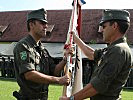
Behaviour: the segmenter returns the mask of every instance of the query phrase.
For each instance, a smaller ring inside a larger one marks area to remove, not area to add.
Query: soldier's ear
[[[29,22],[30,29],[31,28],[35,25],[35,22]]]
[[[117,22],[114,22],[113,24],[113,28],[116,29],[120,28],[119,27]]]

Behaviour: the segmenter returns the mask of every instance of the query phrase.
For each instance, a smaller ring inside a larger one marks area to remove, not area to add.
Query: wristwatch
[[[70,96],[70,100],[74,100],[74,96]]]

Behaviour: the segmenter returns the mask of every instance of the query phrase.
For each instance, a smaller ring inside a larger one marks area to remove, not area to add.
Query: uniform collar
[[[36,41],[35,41],[33,37],[29,34],[27,37],[28,41],[30,42],[33,47],[39,46],[38,45]]]
[[[122,43],[126,43],[126,37],[123,37],[119,39],[110,44],[109,47],[112,46],[116,44]]]

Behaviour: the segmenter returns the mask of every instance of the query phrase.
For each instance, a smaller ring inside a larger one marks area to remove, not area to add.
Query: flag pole
[[[81,7],[80,3],[84,3],[85,4],[84,0],[73,0],[73,6],[72,13],[69,25],[69,29],[68,31],[67,38],[64,48],[65,49],[69,47],[72,48],[74,48],[74,55],[76,55],[72,57],[71,54],[68,58],[67,56],[67,63],[65,67],[65,74],[68,74],[71,78],[70,84],[68,86],[64,85],[63,90],[63,91],[62,95],[65,96],[69,97],[74,93],[82,89],[83,88],[82,79],[82,64],[81,51],[73,41],[73,35],[69,32],[75,31],[73,32],[77,33],[78,36],[80,36],[81,26]],[[76,61],[78,64],[76,67]],[[78,65],[79,67],[79,69],[77,69],[77,67]],[[77,61],[77,59],[81,60],[79,61]],[[80,80],[78,78],[79,76]],[[82,86],[79,86],[80,85]]]

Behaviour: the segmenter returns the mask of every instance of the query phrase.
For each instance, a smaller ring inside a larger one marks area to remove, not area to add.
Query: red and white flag
[[[73,35],[69,32],[74,31],[80,38],[81,24],[81,5],[85,4],[85,1],[83,0],[73,0],[73,6],[72,13],[69,25],[69,29],[68,31],[67,38],[64,48],[70,47],[74,48],[74,55],[73,57],[69,56],[67,59],[67,65],[66,63],[65,73],[70,75],[71,77],[71,81],[69,85],[70,86],[64,86],[63,89],[63,95],[67,95],[65,96],[69,97],[74,93],[78,92],[79,91],[83,88],[82,79],[82,62],[81,51],[79,47],[73,42]]]

